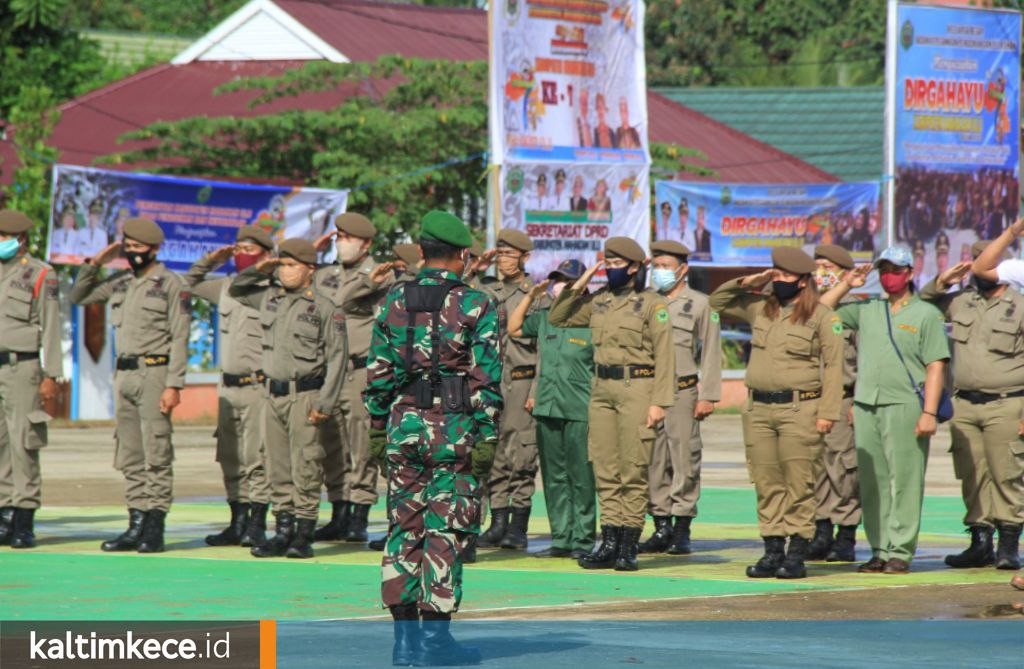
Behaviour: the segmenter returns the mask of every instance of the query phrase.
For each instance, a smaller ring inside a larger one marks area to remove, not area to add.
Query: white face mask
[[[549,290],[550,295],[553,299],[557,299],[562,291],[564,290],[568,283],[564,281],[558,281],[560,282],[555,282],[550,285]]]
[[[363,244],[362,240],[338,240],[336,244],[339,258],[343,264],[351,263],[358,259],[363,252],[362,248]]]

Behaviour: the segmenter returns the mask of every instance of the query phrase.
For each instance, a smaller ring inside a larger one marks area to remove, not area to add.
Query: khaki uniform
[[[724,315],[751,323],[751,353],[745,380],[751,392],[742,415],[748,469],[756,490],[760,533],[762,537],[799,536],[809,540],[815,532],[815,484],[819,473],[823,438],[816,430],[817,418],[839,422],[842,398],[842,367],[843,353],[840,321],[829,308],[819,304],[806,323],[793,323],[789,318],[793,308],[792,302],[782,307],[772,320],[762,313],[767,296],[750,293],[735,279],[720,286],[710,297],[711,307]],[[791,401],[771,403],[754,399],[759,393],[790,394]]]
[[[5,359],[13,353],[15,359],[0,365],[0,507],[40,508],[41,480],[38,450],[47,444],[47,422],[51,419],[43,410],[37,389],[44,377],[57,378],[62,377],[61,324],[56,271],[45,263],[26,254],[18,256],[0,264],[0,353]],[[40,364],[40,350],[43,360]]]
[[[316,275],[317,286],[323,294],[332,296],[336,304],[342,307],[346,315],[349,355],[345,381],[340,398],[340,442],[326,442],[328,450],[324,466],[329,501],[347,500],[357,504],[375,504],[377,500],[377,467],[371,460],[369,453],[369,417],[361,397],[367,381],[366,369],[374,318],[376,309],[394,283],[392,273],[380,285],[370,281],[370,275],[377,264],[368,256],[358,265],[347,268],[339,264],[320,268]]]
[[[843,329],[843,396],[840,417],[834,424],[831,432],[825,436],[822,463],[815,488],[816,508],[815,520],[828,520],[838,526],[858,526],[861,519],[861,509],[854,428],[850,421],[857,370],[857,333],[848,329]]]
[[[501,388],[504,404],[500,422],[498,447],[488,481],[489,501],[492,509],[517,508],[530,508],[539,464],[535,419],[524,407],[530,395],[531,382],[536,376],[538,357],[536,339],[509,337],[507,326],[508,318],[532,287],[532,283],[527,277],[515,281],[506,280],[482,283],[481,289],[492,297],[498,308],[503,368]],[[546,300],[534,301],[527,315],[546,306]]]
[[[921,297],[936,304],[952,324],[954,416],[951,422],[952,444],[951,452],[956,476],[961,482],[966,513],[964,525],[994,525],[998,522],[1016,524],[1024,523],[1024,440],[1018,434],[1020,421],[1024,419],[1024,296],[1010,287],[1000,297],[987,299],[972,287],[953,294],[939,292],[933,280],[921,291]]]
[[[194,294],[217,306],[221,340],[220,361],[222,375],[218,388],[218,418],[215,436],[217,441],[216,460],[221,465],[227,501],[269,503],[270,491],[266,476],[261,425],[261,415],[264,391],[260,379],[262,375],[262,332],[258,311],[242,304],[227,294],[231,279],[227,276],[208,280],[205,276],[217,266],[205,255],[190,268],[185,277]]]
[[[658,516],[696,517],[700,491],[700,476],[702,444],[700,436],[700,423],[694,419],[694,408],[698,400],[718,402],[721,391],[721,351],[719,318],[710,309],[707,296],[687,286],[667,304],[672,327],[676,382],[675,403],[667,412],[664,423],[657,428],[650,467],[650,515]]]
[[[663,297],[651,291],[635,292],[630,288],[611,293],[606,287],[590,295],[566,287],[550,309],[549,322],[557,327],[590,327],[597,370],[590,401],[588,451],[595,476],[602,526],[643,528],[648,501],[648,472],[655,435],[654,429],[645,426],[649,406],[672,407],[675,401],[675,370],[671,321]],[[609,378],[621,374],[623,378]]]
[[[70,294],[74,304],[109,303],[110,322],[115,328],[115,348],[118,358],[114,381],[116,426],[114,467],[122,472],[126,481],[126,499],[129,509],[167,512],[172,501],[173,474],[172,469],[173,453],[171,416],[160,412],[159,399],[165,388],[183,388],[188,356],[188,342],[191,312],[191,295],[182,278],[157,261],[144,275],[137,277],[132,272],[118,272],[101,281],[98,268],[88,264],[82,266]]]
[[[230,295],[244,305],[259,310],[262,333],[262,366],[267,378],[267,391],[264,395],[263,434],[274,513],[294,514],[299,519],[317,519],[325,453],[323,424],[315,425],[307,419],[312,408],[328,414],[335,412],[345,379],[343,362],[348,357],[345,314],[332,300],[312,288],[291,292],[269,281],[269,277],[253,266],[236,276],[229,289]]]

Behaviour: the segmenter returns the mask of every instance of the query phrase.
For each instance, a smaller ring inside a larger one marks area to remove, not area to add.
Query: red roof
[[[284,98],[250,111],[246,105],[257,93],[249,90],[214,96],[216,87],[242,77],[272,76],[303,65],[302,61],[196,61],[182,65],[160,64],[61,105],[61,117],[50,142],[61,150],[60,162],[89,166],[96,157],[145,146],[143,142],[117,143],[118,136],[157,121],[168,121],[197,116],[249,116],[296,108],[327,109],[354,92],[355,88]],[[485,59],[487,54],[486,12],[480,10],[447,8],[352,0],[277,0],[278,5],[353,61],[372,60],[391,52],[410,57],[457,59]],[[717,181],[748,182],[785,182],[836,181],[832,176],[811,165],[655,93],[648,92],[649,138],[699,149],[709,157],[705,164],[718,172]],[[14,166],[13,161],[5,163],[2,179],[9,182]]]

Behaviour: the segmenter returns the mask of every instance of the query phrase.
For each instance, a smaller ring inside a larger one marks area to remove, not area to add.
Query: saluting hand
[[[550,279],[545,279],[534,284],[529,291],[529,296],[531,300],[535,300],[544,294],[551,282]]]
[[[820,418],[816,420],[816,431],[820,434],[824,435],[830,433],[834,425],[834,421]]]
[[[1015,237],[1019,237],[1024,236],[1024,217],[1018,219],[1006,229]]]
[[[858,288],[864,286],[868,276],[873,269],[873,265],[869,264],[861,264],[845,273],[842,280],[847,283],[851,288]]]
[[[763,287],[773,279],[774,270],[770,268],[761,272],[743,277],[741,280],[741,286],[750,289],[754,289]]]
[[[105,247],[91,259],[90,263],[95,266],[103,266],[118,255],[122,247],[122,241],[115,241]]]
[[[581,290],[588,285],[592,278],[598,270],[604,267],[605,261],[601,260],[586,270],[582,276],[573,284],[572,289],[575,290]]]
[[[379,285],[385,282],[389,274],[395,267],[399,266],[399,262],[386,262],[375,267],[369,274],[369,279],[375,284]],[[404,263],[401,263],[403,270],[404,268]]]
[[[961,262],[948,269],[938,276],[936,282],[939,287],[948,287],[961,281],[970,271],[973,263],[971,262]]]
[[[174,408],[180,404],[180,393],[178,389],[174,388],[166,388],[161,394],[159,401],[159,409],[162,414],[169,415]]]
[[[714,409],[714,403],[707,400],[697,400],[694,410],[694,418],[698,421],[702,421],[713,413]]]
[[[235,251],[235,245],[226,245],[228,246],[223,246],[211,252],[209,255],[210,260],[219,264],[223,264],[230,258],[231,258]]]
[[[318,238],[313,244],[316,251],[323,252],[327,250],[337,234],[337,230],[331,230]]]
[[[255,264],[255,268],[260,272],[267,274],[271,274],[281,263],[281,258],[267,258]]]

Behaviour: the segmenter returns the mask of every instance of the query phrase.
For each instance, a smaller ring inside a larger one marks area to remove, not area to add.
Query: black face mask
[[[772,291],[776,298],[781,302],[787,301],[797,295],[801,289],[799,284],[799,280],[793,281],[783,281],[775,280],[772,284]]]
[[[993,291],[1000,285],[998,281],[994,281],[975,275],[972,278],[972,282],[977,290],[982,293],[987,293]]]
[[[136,273],[140,272],[153,262],[155,256],[150,252],[142,253],[126,252],[125,255],[132,270]]]

